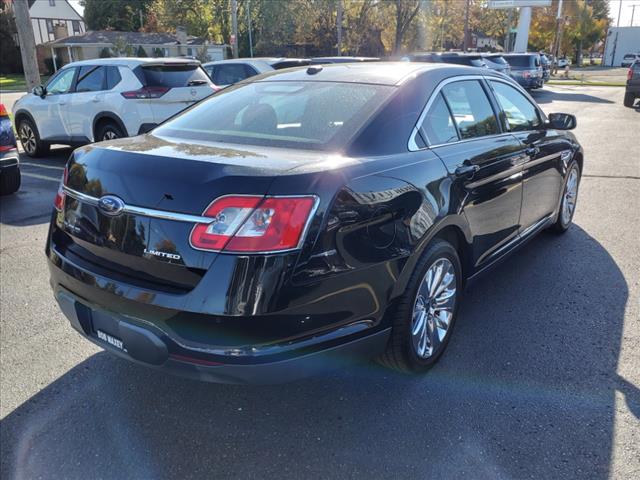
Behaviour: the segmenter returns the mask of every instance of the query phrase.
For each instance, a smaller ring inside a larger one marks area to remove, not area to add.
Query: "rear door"
[[[79,66],[77,79],[74,93],[69,96],[68,111],[67,119],[71,135],[79,140],[83,138],[87,140],[93,137],[91,130],[95,116],[101,110],[110,110],[109,106],[104,104],[104,95],[106,88],[106,67],[98,65]]]
[[[478,269],[503,253],[503,247],[517,237],[522,195],[521,175],[522,147],[512,135],[503,133],[482,81],[478,80],[460,80],[446,84],[434,99],[424,120],[421,130],[432,150],[441,158],[459,186],[463,200],[462,208],[470,227],[473,238],[473,261]]]
[[[215,87],[210,78],[198,63],[184,63],[146,64],[136,68],[136,73],[145,87],[153,92],[153,96],[148,100],[156,123],[160,123],[179,112],[214,93]]]
[[[503,113],[504,128],[511,132],[521,143],[524,149],[523,164],[523,193],[522,210],[520,218],[521,232],[533,227],[555,211],[563,181],[561,153],[566,149],[566,145],[556,131],[544,128],[543,119],[536,106],[517,88],[502,81],[490,80],[490,84],[498,104]]]

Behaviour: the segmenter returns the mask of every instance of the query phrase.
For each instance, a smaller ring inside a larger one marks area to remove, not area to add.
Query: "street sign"
[[[488,7],[492,9],[505,9],[523,7],[546,7],[551,5],[551,0],[489,0]]]

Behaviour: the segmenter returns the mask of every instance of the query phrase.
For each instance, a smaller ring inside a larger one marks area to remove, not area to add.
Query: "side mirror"
[[[577,121],[575,116],[571,114],[561,113],[552,113],[548,115],[548,119],[547,126],[554,129],[561,130],[571,130],[575,128],[577,124]]]
[[[39,85],[39,86],[34,87],[32,91],[33,93],[34,94],[42,98],[46,95],[46,89],[43,85]]]

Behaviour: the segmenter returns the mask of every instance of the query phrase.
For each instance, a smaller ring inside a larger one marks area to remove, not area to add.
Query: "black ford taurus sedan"
[[[145,135],[82,147],[71,154],[56,198],[46,250],[55,297],[74,328],[88,339],[121,357],[199,379],[235,383],[286,381],[363,356],[377,357],[390,368],[423,373],[440,357],[451,336],[465,284],[546,228],[563,233],[572,223],[584,155],[571,130],[576,118],[566,114],[545,115],[527,93],[513,81],[490,70],[448,65],[398,62],[314,66],[256,76],[213,95]]]

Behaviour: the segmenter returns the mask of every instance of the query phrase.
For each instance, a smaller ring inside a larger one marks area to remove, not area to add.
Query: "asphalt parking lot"
[[[35,160],[22,156],[23,186],[18,194],[0,199],[1,378],[0,409],[2,478],[456,478],[640,478],[640,157],[640,110],[622,107],[622,87],[548,87],[534,96],[546,112],[573,112],[578,118],[577,135],[585,150],[585,166],[574,227],[562,237],[544,233],[469,290],[450,347],[436,367],[422,378],[398,375],[374,364],[363,364],[289,384],[259,387],[206,384],[165,375],[110,356],[76,335],[56,306],[49,287],[44,247],[51,204],[69,149],[54,150],[49,158]]]

